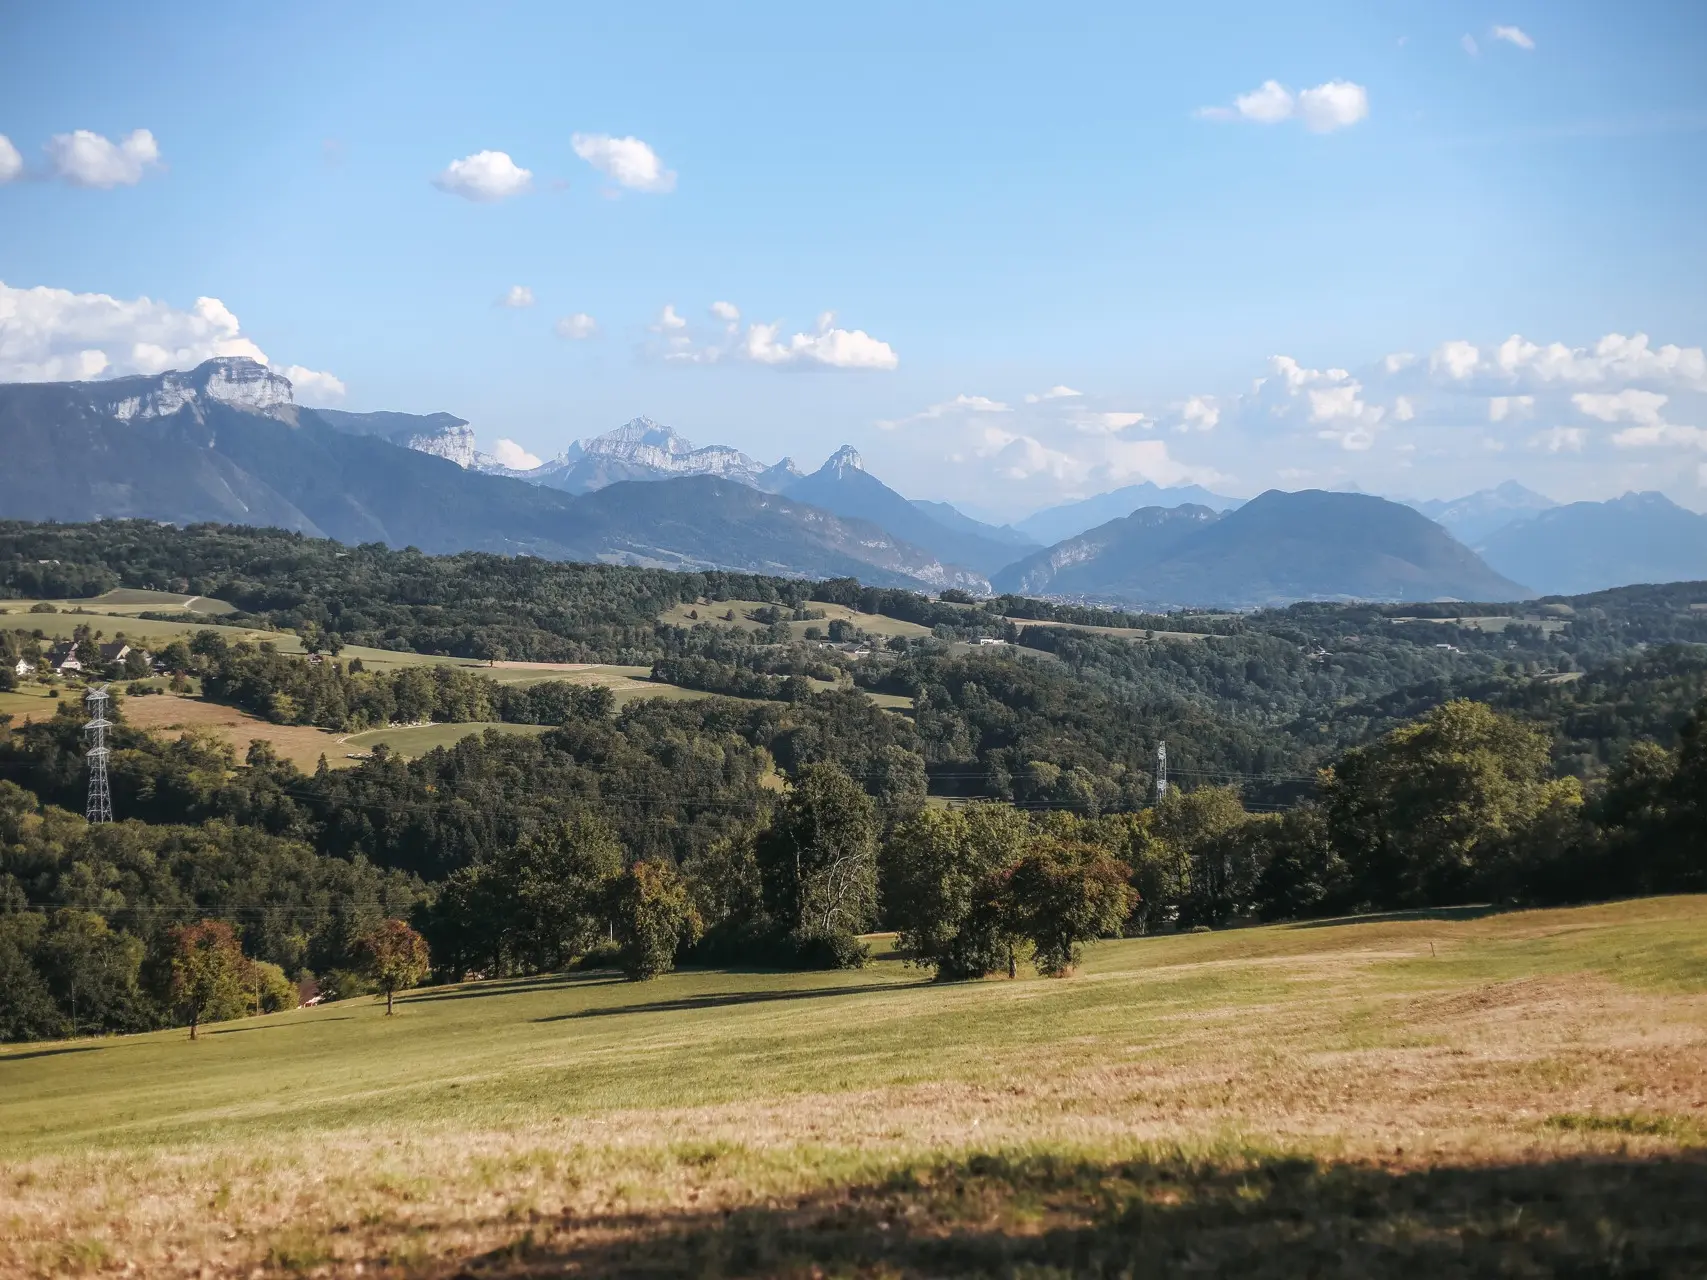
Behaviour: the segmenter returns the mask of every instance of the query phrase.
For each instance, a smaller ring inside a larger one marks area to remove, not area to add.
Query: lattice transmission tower
[[[90,737],[90,745],[86,753],[89,773],[86,809],[86,818],[91,823],[109,823],[114,821],[108,775],[109,749],[106,744],[106,731],[113,726],[106,718],[108,698],[107,687],[103,685],[89,689],[85,698],[90,717],[83,730]]]
[[[1155,774],[1156,784],[1156,797],[1158,804],[1164,799],[1169,786],[1167,774],[1167,750],[1165,741],[1158,743]]]

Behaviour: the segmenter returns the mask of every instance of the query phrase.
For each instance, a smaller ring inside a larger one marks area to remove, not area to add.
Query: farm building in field
[[[27,658],[19,657],[14,665],[14,673],[21,677],[33,674],[35,670],[35,664]]]

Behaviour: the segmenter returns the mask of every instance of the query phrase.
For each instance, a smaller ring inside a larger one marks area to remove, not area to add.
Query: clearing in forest
[[[195,1044],[181,1031],[0,1050],[0,1273],[41,1275],[104,1267],[158,1276],[312,1273],[442,1277],[581,1274],[917,1276],[1169,1272],[1234,1275],[1699,1274],[1707,1235],[1707,897],[1671,897],[1547,912],[1453,911],[1097,943],[1075,977],[935,985],[888,953],[859,973],[683,971],[642,985],[597,972],[484,982],[409,993],[394,1019],[366,999],[210,1027]]]

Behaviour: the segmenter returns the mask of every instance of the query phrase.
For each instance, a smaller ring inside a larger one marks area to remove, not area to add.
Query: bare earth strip
[[[178,1033],[0,1051],[0,1219],[0,1274],[57,1274],[83,1265],[167,1276],[274,1274],[494,1276],[581,1274],[1078,1274],[1100,1250],[1154,1249],[1148,1269],[1230,1275],[1700,1273],[1707,1231],[1707,899],[1672,898],[1563,911],[1272,928],[1099,944],[1074,978],[932,986],[892,958],[848,975],[685,972],[640,985],[596,975],[515,980],[417,992],[391,1021],[365,1000],[223,1026],[193,1046]]]

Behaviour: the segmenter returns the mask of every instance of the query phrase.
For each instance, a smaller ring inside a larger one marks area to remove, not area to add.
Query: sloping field
[[[1075,977],[935,986],[890,957],[859,973],[685,972],[637,985],[600,974],[493,982],[415,992],[392,1019],[366,1000],[217,1026],[193,1045],[179,1032],[0,1051],[0,1273],[47,1275],[83,1267],[152,1275],[355,1274],[388,1276],[705,1275],[1700,1275],[1707,1237],[1707,898],[1668,898],[1561,911],[1482,915],[1473,911],[1099,943]]]
[[[342,767],[353,762],[345,758],[351,748],[344,746],[342,736],[313,726],[277,725],[239,709],[194,698],[167,693],[124,698],[122,713],[125,721],[138,728],[170,736],[188,730],[209,730],[231,745],[241,763],[252,740],[260,739],[270,744],[281,759],[287,759],[306,772],[313,772],[322,753],[331,767]]]
[[[807,627],[816,627],[827,634],[828,623],[832,620],[850,621],[871,635],[919,637],[932,635],[930,628],[914,623],[882,615],[863,613],[841,605],[813,601],[807,607],[826,615],[821,619],[788,622],[794,640],[802,639]],[[661,614],[658,621],[672,626],[691,627],[700,623],[751,631],[764,626],[750,615],[766,606],[762,601],[723,600],[704,604],[678,604]],[[734,620],[726,619],[724,614],[734,612]]]

